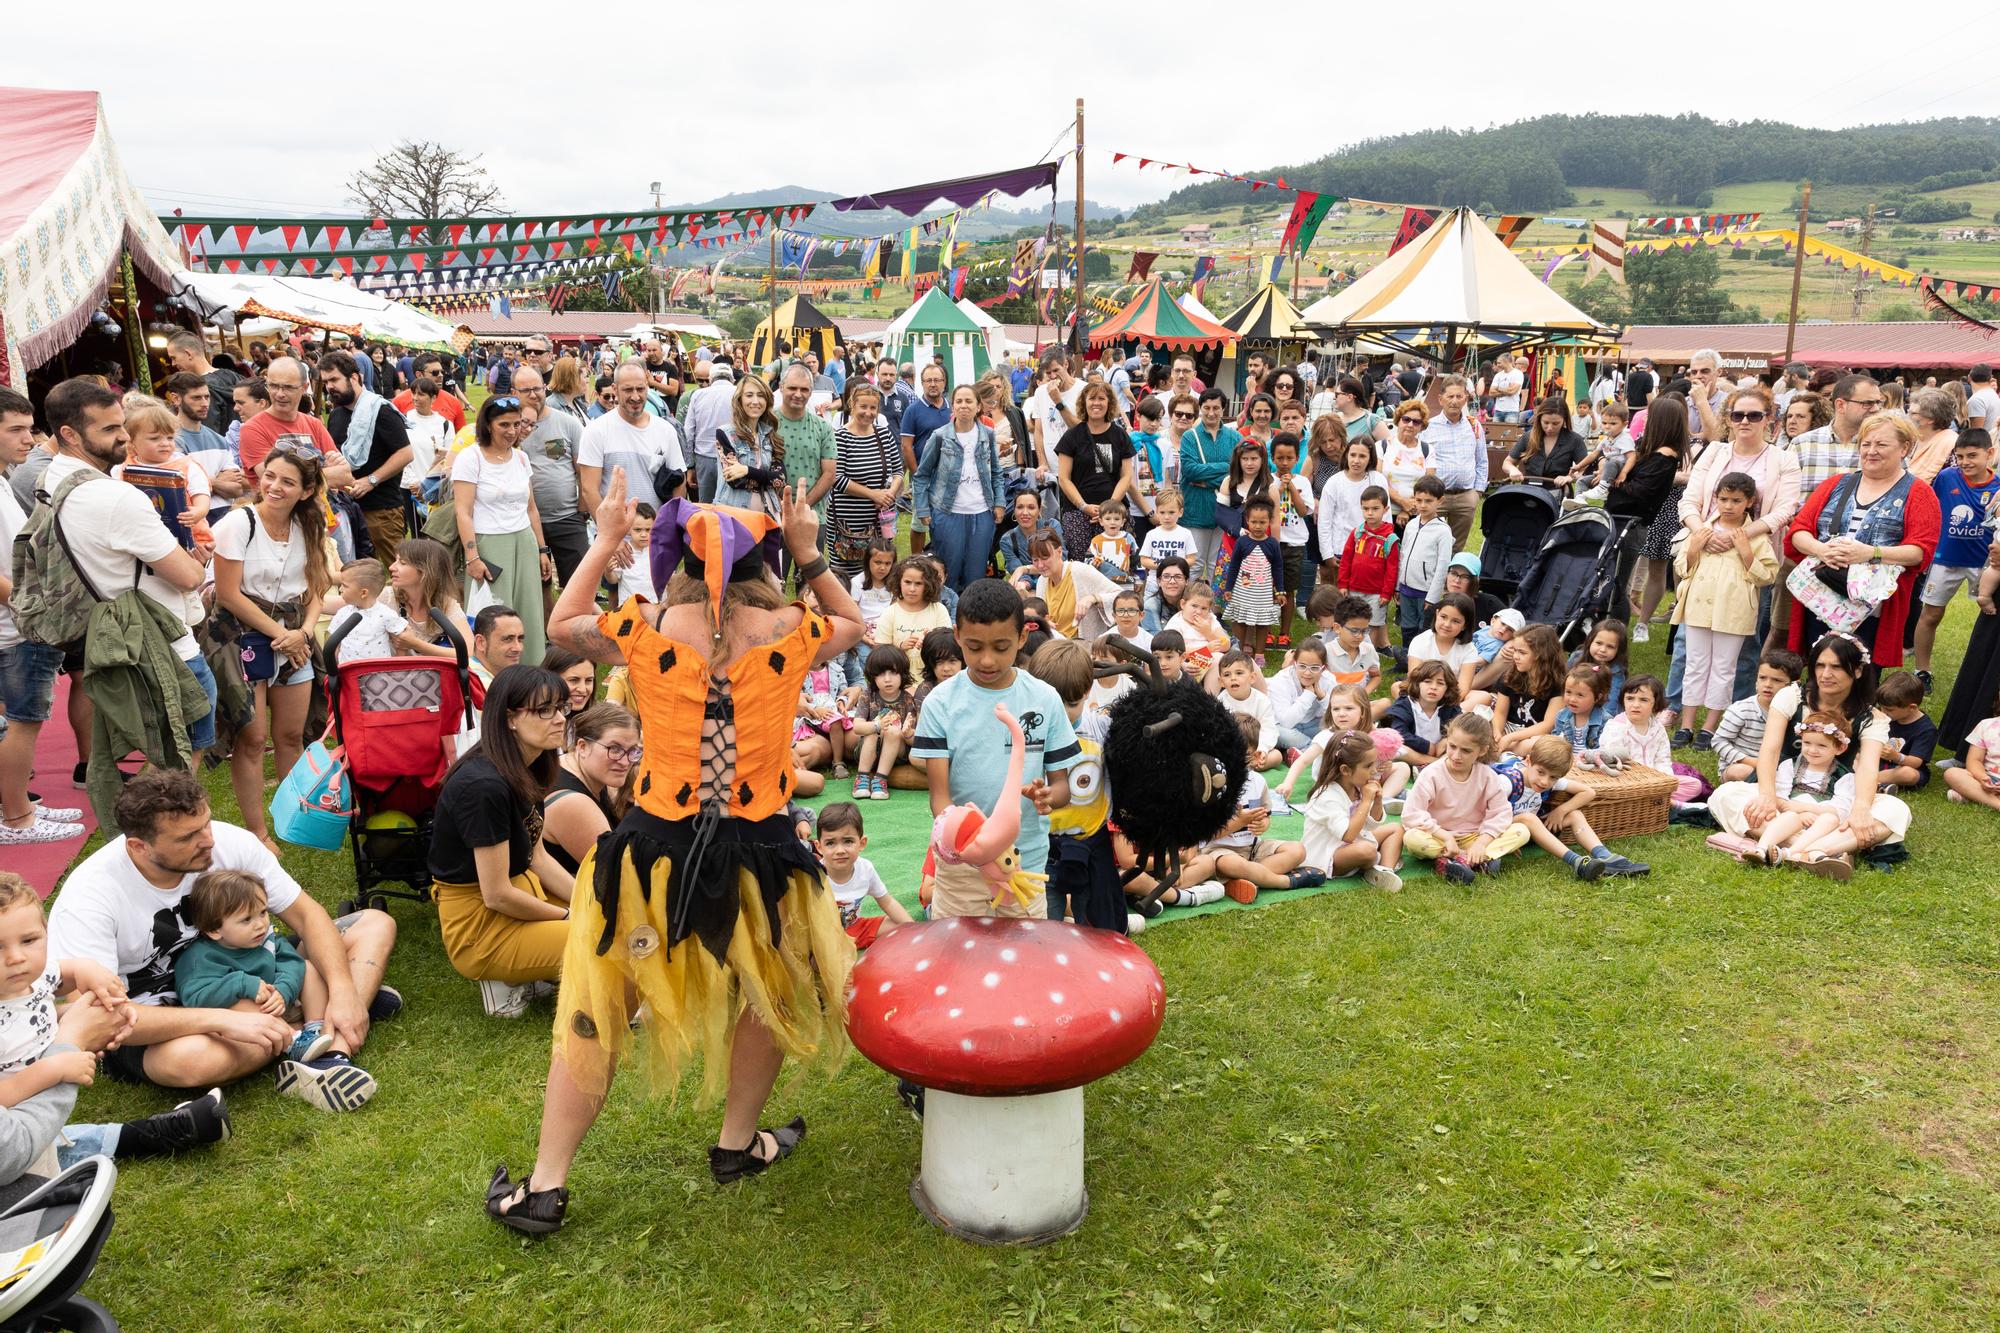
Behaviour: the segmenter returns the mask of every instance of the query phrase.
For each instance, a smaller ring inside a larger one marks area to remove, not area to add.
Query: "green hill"
[[[2000,118],[1963,118],[1825,130],[1771,121],[1722,122],[1686,113],[1679,116],[1546,116],[1477,131],[1436,129],[1360,142],[1308,163],[1274,165],[1245,173],[1266,180],[1282,174],[1295,186],[1352,197],[1472,206],[1488,210],[1552,212],[1608,189],[1640,192],[1647,207],[1691,209],[1719,207],[1724,187],[1741,183],[1808,178],[1827,185],[1896,186],[1913,193],[1965,186],[2000,175]],[[1252,198],[1249,186],[1222,181],[1190,186],[1138,212],[1140,216],[1213,211],[1241,205]]]

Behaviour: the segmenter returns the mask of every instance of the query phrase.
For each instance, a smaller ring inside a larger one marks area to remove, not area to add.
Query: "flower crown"
[[[1866,645],[1854,635],[1845,631],[1835,630],[1829,630],[1821,637],[1821,643],[1827,638],[1836,638],[1844,640],[1853,645],[1860,654],[1862,666],[1872,665],[1872,657]]]
[[[1802,722],[1795,725],[1794,734],[1802,738],[1809,733],[1822,734],[1844,745],[1850,738],[1847,733],[1837,726],[1829,723],[1815,722]]]

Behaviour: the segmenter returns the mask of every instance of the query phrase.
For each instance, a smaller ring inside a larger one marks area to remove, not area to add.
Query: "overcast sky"
[[[1105,7],[796,5],[536,5],[304,7],[289,40],[259,5],[181,11],[115,0],[93,7],[87,29],[66,5],[12,5],[0,51],[0,84],[101,90],[129,175],[161,210],[278,215],[351,210],[344,181],[399,137],[429,139],[480,154],[518,214],[642,209],[657,178],[670,204],[786,185],[853,193],[1027,164],[1070,142],[1075,97],[1086,97],[1088,144],[1241,173],[1308,160],[1358,140],[1447,124],[1470,129],[1551,112],[1702,113],[1724,119],[1777,119],[1822,126],[1993,113],[2000,104],[2000,3],[1926,7],[1903,45],[1880,31],[1880,5],[1827,0],[1796,10],[1660,9],[1580,11],[1530,6],[1517,21],[1492,4],[1431,3],[1398,34],[1395,4],[1287,27],[1271,16],[1310,16],[1311,5],[1236,11],[1208,0]],[[1158,198],[1187,180],[1087,155],[1087,196],[1120,207]]]

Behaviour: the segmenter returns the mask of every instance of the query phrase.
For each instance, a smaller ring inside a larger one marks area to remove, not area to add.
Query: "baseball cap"
[[[1526,626],[1525,618],[1522,612],[1514,608],[1506,608],[1495,614],[1494,621],[1507,625],[1513,632],[1520,633]]]
[[[733,381],[733,370],[729,363],[721,361],[713,362],[711,376],[712,380],[726,380]]]
[[[1461,569],[1474,578],[1480,577],[1482,566],[1479,557],[1470,551],[1461,551],[1453,557],[1447,568],[1456,569]]]

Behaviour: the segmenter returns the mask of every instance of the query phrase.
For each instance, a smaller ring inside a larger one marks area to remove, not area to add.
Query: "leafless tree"
[[[404,141],[353,177],[348,184],[351,198],[372,217],[456,218],[497,211],[505,207],[502,191],[492,182],[478,155],[468,156],[437,143]],[[399,237],[396,244],[410,244],[409,240]],[[438,239],[426,236],[421,244]]]

